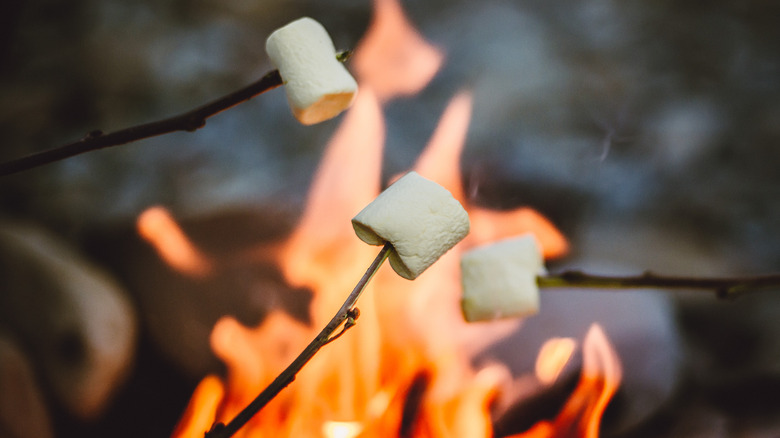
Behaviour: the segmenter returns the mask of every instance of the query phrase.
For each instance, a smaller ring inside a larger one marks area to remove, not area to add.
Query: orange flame
[[[184,274],[199,277],[207,275],[211,270],[211,263],[206,256],[202,254],[190,240],[179,226],[168,210],[158,206],[145,210],[139,217],[137,221],[137,227],[139,234],[153,246],[163,260],[174,269]]]
[[[594,324],[587,333],[583,345],[583,365],[580,380],[577,387],[556,418],[553,422],[540,422],[527,432],[513,436],[512,438],[548,438],[569,437],[598,438],[601,419],[604,411],[619,385],[622,375],[620,361],[599,324]]]
[[[544,384],[549,385],[555,382],[573,354],[576,347],[576,341],[571,338],[551,338],[544,343],[539,353],[536,363],[535,370],[537,379]]]
[[[540,244],[545,258],[553,258],[562,256],[568,252],[568,242],[560,231],[544,216],[532,209],[523,207],[508,211],[497,211],[475,208],[468,212],[472,226],[471,237],[482,242],[489,242],[529,232],[533,233]]]
[[[215,376],[206,376],[199,384],[196,388],[191,398],[190,404],[184,414],[172,436],[186,437],[184,436],[200,436],[206,431],[210,429],[215,420],[218,407],[225,394],[225,389],[221,380]]]
[[[445,111],[425,150],[418,159],[415,168],[417,172],[437,182],[441,185],[449,188],[451,193],[461,204],[465,204],[466,200],[460,177],[460,156],[464,146],[472,111],[473,101],[472,93],[464,91],[455,96],[451,101]]]
[[[424,88],[438,71],[443,61],[443,55],[439,50],[427,43],[411,25],[406,18],[398,0],[375,0],[373,21],[356,52],[353,64],[361,83],[361,91],[363,86],[370,86],[382,102],[394,97],[415,94]]]
[[[565,238],[546,218],[526,207],[501,213],[472,206],[463,191],[459,163],[472,110],[471,92],[461,92],[452,99],[414,170],[446,186],[472,216],[472,233],[412,283],[402,279],[385,266],[376,276],[359,303],[362,317],[346,336],[322,349],[297,376],[295,382],[266,406],[236,435],[242,437],[279,436],[323,436],[334,438],[363,436],[482,437],[491,436],[490,406],[501,386],[509,379],[505,366],[494,365],[475,370],[471,363],[472,354],[517,327],[518,320],[474,325],[464,323],[459,307],[459,257],[465,248],[525,232],[535,232],[547,256],[562,255],[568,247]],[[296,229],[279,250],[272,254],[290,284],[310,288],[314,294],[311,309],[312,326],[306,326],[282,313],[271,314],[256,328],[246,328],[232,318],[224,318],[215,325],[211,339],[213,352],[227,365],[227,379],[208,376],[197,388],[173,436],[200,438],[213,422],[228,422],[278,375],[335,312],[377,251],[356,239],[349,220],[380,193],[385,128],[381,103],[399,95],[418,92],[432,79],[443,60],[440,52],[426,43],[406,21],[397,0],[376,0],[376,14],[372,26],[356,51],[354,64],[360,78],[360,94],[328,145],[310,190],[308,204]],[[173,242],[187,241],[175,236]]]

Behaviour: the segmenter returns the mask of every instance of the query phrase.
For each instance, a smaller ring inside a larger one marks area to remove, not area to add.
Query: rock
[[[0,332],[0,389],[0,430],[3,436],[18,438],[49,438],[54,437],[48,411],[45,404],[43,395],[36,380],[31,362],[10,336],[6,333]]]
[[[124,378],[132,363],[136,336],[136,318],[131,304],[122,290],[112,278],[53,236],[33,226],[2,222],[0,226],[0,277],[4,278],[0,297],[0,322],[16,335],[39,367],[42,378],[55,396],[69,411],[84,419],[92,418],[99,414]]]
[[[170,219],[193,248],[197,250],[208,269],[195,275],[168,265],[149,242],[140,237],[137,230],[123,227],[96,228],[88,239],[88,251],[116,272],[137,304],[139,316],[148,338],[159,352],[185,376],[199,378],[208,373],[218,372],[222,365],[212,352],[209,341],[213,325],[224,315],[232,315],[247,326],[256,326],[271,309],[282,309],[300,320],[307,320],[309,312],[310,291],[289,286],[273,262],[281,236],[287,234],[296,218],[269,205],[261,209],[230,207],[216,208],[212,211],[183,214],[171,212]]]

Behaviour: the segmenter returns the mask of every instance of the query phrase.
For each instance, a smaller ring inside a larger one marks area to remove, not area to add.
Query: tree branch
[[[749,277],[711,278],[664,276],[649,272],[636,276],[605,276],[588,274],[580,271],[566,271],[556,274],[536,277],[539,287],[556,288],[570,287],[577,288],[592,288],[621,289],[644,288],[679,289],[703,290],[715,292],[719,299],[732,298],[749,292],[772,288],[780,288],[780,274]]]
[[[355,320],[359,314],[354,306],[368,283],[389,255],[392,248],[391,243],[386,243],[339,310],[327,325],[291,364],[265,389],[245,408],[232,420],[226,425],[222,423],[217,423],[205,434],[205,438],[225,438],[230,437],[242,427],[283,389],[293,382],[297,374],[310,359],[324,346],[343,334],[348,329],[355,325]],[[346,321],[343,330],[334,336],[335,331]]]

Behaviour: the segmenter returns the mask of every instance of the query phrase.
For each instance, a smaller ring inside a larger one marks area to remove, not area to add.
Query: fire
[[[555,382],[573,354],[576,347],[576,341],[572,338],[551,338],[545,342],[541,349],[537,358],[535,369],[536,376],[539,381],[544,384],[549,385]]]
[[[375,277],[358,304],[362,313],[357,325],[337,341],[324,347],[297,376],[296,380],[251,420],[236,436],[323,436],[333,438],[365,436],[464,437],[486,437],[492,434],[490,407],[500,387],[511,378],[503,364],[475,369],[471,363],[472,354],[517,327],[517,321],[470,325],[464,322],[459,309],[459,256],[464,249],[499,238],[534,231],[548,256],[562,255],[567,249],[566,238],[542,215],[526,208],[504,212],[490,211],[471,205],[462,188],[459,162],[471,115],[472,95],[467,90],[453,97],[427,147],[414,167],[419,173],[444,185],[459,199],[471,216],[473,233],[413,282],[405,281],[385,266]],[[216,323],[211,336],[212,351],[226,364],[227,378],[208,376],[198,386],[173,436],[201,438],[214,422],[228,422],[280,373],[334,314],[378,250],[364,244],[355,237],[349,220],[380,193],[385,127],[382,104],[396,96],[419,91],[434,76],[443,59],[439,50],[427,44],[405,20],[400,7],[395,0],[377,0],[374,22],[356,52],[354,63],[359,76],[360,94],[330,142],[311,186],[307,206],[297,227],[281,248],[254,256],[274,259],[290,284],[313,290],[310,327],[280,312],[270,315],[256,328],[247,328],[229,316]],[[168,239],[148,230],[148,217],[167,224],[166,216],[155,210],[139,218],[139,229],[166,260],[186,274],[207,273],[209,264],[178,228],[167,225]],[[573,408],[590,415],[607,401],[599,397],[595,406],[578,401]],[[600,375],[600,359],[586,359],[587,376]],[[607,387],[606,380],[588,377],[590,386]],[[585,354],[592,358],[594,348],[585,343]],[[575,398],[591,400],[589,395],[576,393]]]
[[[189,239],[168,211],[162,207],[151,207],[142,213],[137,220],[138,233],[153,246],[163,260],[167,262],[169,266],[184,274],[195,276],[206,276],[211,270],[211,263]]]
[[[571,437],[598,438],[601,419],[608,403],[618,388],[622,376],[622,372],[619,359],[600,326],[594,324],[586,334],[583,345],[583,364],[580,380],[577,387],[557,417],[551,422],[546,421],[538,423],[530,430],[522,434],[515,435],[510,438],[542,438]]]
[[[423,89],[439,70],[444,58],[441,51],[427,43],[411,25],[405,17],[401,6],[397,0],[374,0],[374,18],[360,45],[360,56],[353,61],[354,68],[362,81],[361,88],[364,84],[371,86],[381,101],[385,101],[399,95],[412,95]]]

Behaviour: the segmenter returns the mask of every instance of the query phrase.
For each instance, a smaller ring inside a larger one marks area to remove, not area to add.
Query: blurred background
[[[498,210],[528,205],[551,219],[571,241],[571,255],[550,265],[550,270],[578,267],[598,272],[637,273],[647,270],[684,275],[749,275],[780,271],[780,26],[780,3],[759,0],[706,2],[433,0],[401,2],[413,26],[446,56],[442,69],[419,95],[392,100],[385,109],[387,136],[383,171],[387,177],[408,168],[422,150],[449,100],[461,89],[473,90],[474,110],[461,167],[466,191],[476,204]],[[177,133],[91,153],[0,179],[0,431],[12,436],[164,436],[170,433],[200,377],[220,367],[208,349],[208,333],[219,315],[234,314],[247,324],[255,324],[271,306],[281,306],[305,320],[308,291],[290,288],[274,265],[234,265],[207,281],[191,282],[174,275],[136,233],[136,218],[150,206],[165,205],[199,246],[215,257],[277,242],[295,227],[314,171],[339,119],[304,128],[291,116],[283,91],[277,89],[212,118],[196,133]],[[76,140],[96,128],[108,132],[180,113],[250,83],[272,69],[263,49],[266,36],[276,28],[306,14],[327,27],[338,49],[355,47],[371,21],[371,1],[123,0],[4,2],[0,9],[0,161]],[[780,431],[780,319],[780,294],[766,293],[724,303],[702,294],[644,292],[616,303],[601,293],[564,292],[542,298],[551,315],[529,320],[524,333],[514,333],[503,345],[534,345],[556,325],[577,334],[586,325],[568,313],[573,302],[589,318],[601,314],[627,368],[638,362],[622,396],[630,408],[612,432],[629,436],[770,436]],[[493,354],[521,367],[524,360],[498,344]]]

